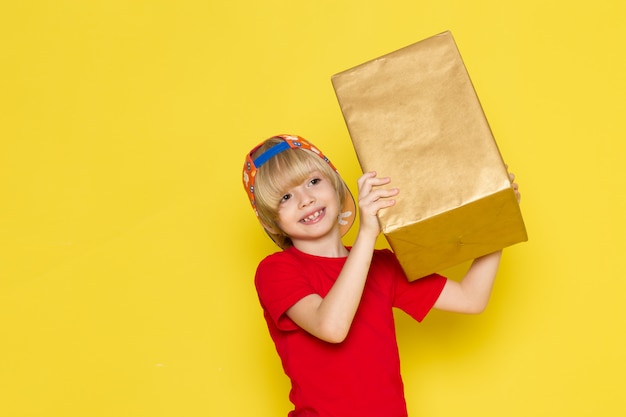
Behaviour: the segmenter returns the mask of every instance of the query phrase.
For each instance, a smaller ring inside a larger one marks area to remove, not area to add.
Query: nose
[[[306,190],[302,190],[299,196],[298,195],[299,201],[299,207],[304,208],[312,204],[316,201],[314,195]]]

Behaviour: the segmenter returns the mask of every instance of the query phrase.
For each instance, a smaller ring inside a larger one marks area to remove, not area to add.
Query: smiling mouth
[[[300,220],[301,223],[309,223],[314,222],[320,218],[325,212],[325,209],[321,209]]]

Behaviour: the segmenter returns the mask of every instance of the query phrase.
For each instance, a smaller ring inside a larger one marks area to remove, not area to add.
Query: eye
[[[322,178],[314,178],[310,180],[309,184],[312,185],[316,185],[323,180],[320,179]]]
[[[283,203],[289,200],[292,196],[291,194],[286,194],[282,196],[280,200],[280,203]]]

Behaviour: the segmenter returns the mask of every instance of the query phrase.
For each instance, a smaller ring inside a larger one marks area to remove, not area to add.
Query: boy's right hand
[[[358,202],[360,213],[360,226],[359,233],[367,233],[377,237],[381,230],[377,215],[380,210],[394,206],[397,201],[393,198],[399,193],[399,189],[395,188],[379,188],[382,186],[389,184],[391,180],[389,177],[384,177],[378,178],[376,172],[365,172],[358,180]]]
[[[303,329],[315,337],[330,343],[340,343],[344,341],[348,334],[361,300],[374,252],[376,241],[381,229],[376,214],[381,210],[395,205],[394,196],[398,194],[398,189],[381,187],[390,183],[390,178],[377,178],[375,172],[367,172],[358,179],[358,202],[360,213],[360,225],[357,237],[339,274],[330,291],[323,297],[318,294],[310,294],[303,297],[286,311],[287,316]]]

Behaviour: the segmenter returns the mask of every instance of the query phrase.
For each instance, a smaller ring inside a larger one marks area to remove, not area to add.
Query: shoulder
[[[262,260],[257,267],[255,278],[255,283],[257,287],[265,285],[269,285],[273,286],[280,285],[292,285],[296,282],[306,280],[308,275],[307,273],[310,268],[305,259],[293,248],[289,248],[269,255]]]
[[[374,257],[375,259],[391,261],[396,261],[396,255],[389,249],[375,249],[374,252]]]
[[[406,277],[394,252],[388,249],[378,249],[374,251],[371,266],[370,264],[369,279],[373,281],[378,282],[386,286],[391,285],[393,286],[398,280],[406,280]]]
[[[257,279],[267,274],[276,274],[276,273],[286,269],[288,270],[297,267],[298,262],[295,256],[291,255],[287,250],[283,251],[277,252],[267,256],[258,264],[256,272]]]
[[[372,263],[375,267],[385,268],[394,270],[401,269],[399,262],[394,252],[389,249],[376,249],[373,256]]]
[[[261,261],[257,267],[257,272],[262,271],[269,269],[274,269],[283,267],[287,267],[291,265],[296,265],[301,264],[297,257],[295,253],[289,249],[285,249],[285,250],[273,253],[267,256]]]

